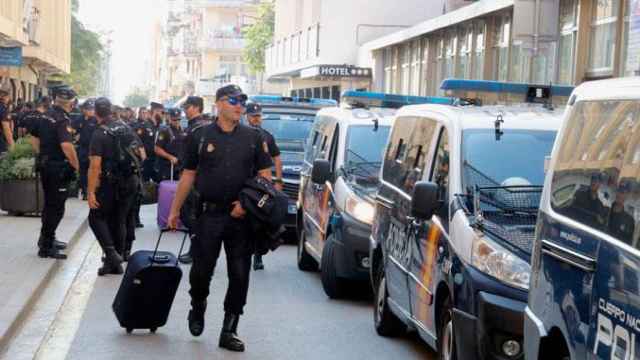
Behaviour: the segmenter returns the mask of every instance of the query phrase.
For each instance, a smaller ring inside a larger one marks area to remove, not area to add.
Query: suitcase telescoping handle
[[[157,255],[157,253],[162,236],[166,233],[175,231],[180,232],[184,234],[181,244],[176,260],[175,266],[179,265],[178,259],[181,255],[186,241],[186,239],[189,234],[188,230],[178,229],[174,230],[167,228],[161,229],[155,248],[153,254],[151,258],[152,263],[165,263],[169,261],[169,257],[165,255]]]

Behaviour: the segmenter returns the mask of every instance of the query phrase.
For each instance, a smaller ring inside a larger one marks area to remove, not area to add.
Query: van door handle
[[[395,204],[395,202],[382,196],[378,195],[376,195],[376,201],[381,205],[384,207],[391,209]]]
[[[550,256],[560,261],[572,266],[588,272],[595,272],[597,263],[596,259],[592,257],[584,255],[558,245],[548,240],[541,240],[542,247],[541,250],[542,254]]]

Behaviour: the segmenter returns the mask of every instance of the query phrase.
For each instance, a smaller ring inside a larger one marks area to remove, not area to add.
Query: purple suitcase
[[[160,229],[164,229],[167,228],[168,221],[168,217],[170,213],[171,206],[177,189],[178,181],[168,180],[160,182],[158,189],[157,216],[157,223]],[[182,230],[186,230],[186,228],[179,219],[178,221],[178,229]],[[173,174],[173,167],[172,169],[171,169]]]

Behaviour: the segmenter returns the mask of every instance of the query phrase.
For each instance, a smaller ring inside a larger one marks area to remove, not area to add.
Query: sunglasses
[[[245,98],[237,97],[228,97],[225,99],[230,105],[234,106],[241,105],[242,107],[246,107],[247,100]]]

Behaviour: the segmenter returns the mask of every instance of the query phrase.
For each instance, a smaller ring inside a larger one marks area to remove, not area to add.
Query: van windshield
[[[349,127],[347,137],[344,167],[347,174],[354,180],[365,183],[377,184],[384,151],[390,131],[390,126],[379,126],[376,130],[373,125],[359,125]]]
[[[295,115],[297,114],[283,114],[265,113],[263,119],[262,127],[273,135],[281,151],[300,152],[304,152],[304,143],[310,131],[313,124],[314,116],[305,114]]]
[[[545,157],[550,155],[556,135],[556,131],[529,130],[514,130],[504,129],[502,135],[498,138],[494,129],[473,129],[463,131],[462,152],[463,168],[463,187],[467,192],[472,191],[475,186],[484,187],[517,186],[541,186],[544,182],[544,163]]]

